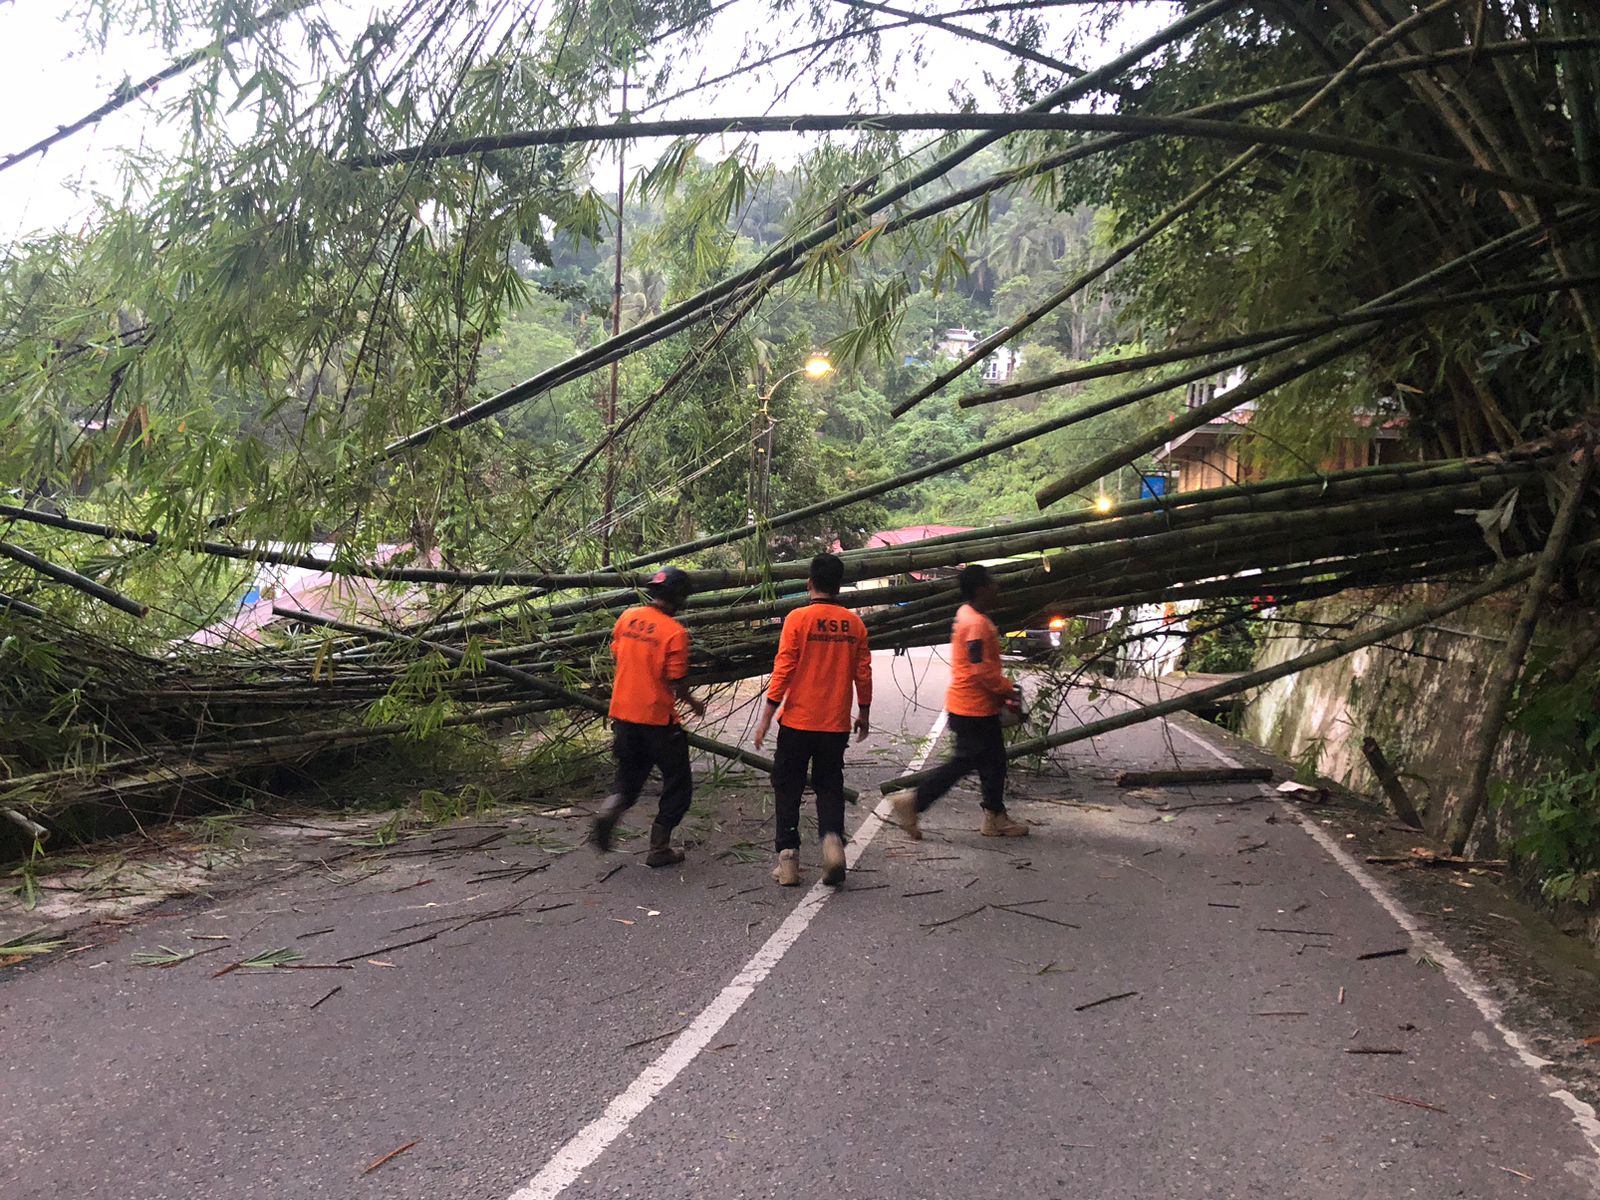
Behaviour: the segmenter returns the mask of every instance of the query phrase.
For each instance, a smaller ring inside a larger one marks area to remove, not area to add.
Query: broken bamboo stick
[[[1419,830],[1423,828],[1422,820],[1405,789],[1397,773],[1387,760],[1375,739],[1369,736],[1363,738],[1361,749],[1364,756],[1398,816],[1408,825]]]
[[[1115,783],[1120,787],[1174,786],[1197,784],[1266,782],[1273,778],[1273,770],[1262,767],[1241,767],[1235,768],[1180,769],[1120,772]]]

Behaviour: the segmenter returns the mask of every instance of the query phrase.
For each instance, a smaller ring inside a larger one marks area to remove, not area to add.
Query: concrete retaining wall
[[[1489,599],[1385,645],[1364,649],[1328,665],[1277,682],[1254,692],[1242,710],[1241,732],[1255,742],[1357,792],[1378,796],[1380,790],[1361,753],[1361,738],[1372,735],[1400,773],[1430,832],[1439,833],[1466,787],[1481,726],[1483,689],[1501,654],[1521,596],[1517,592]],[[1293,614],[1304,621],[1334,624],[1357,620],[1365,627],[1441,595],[1424,586],[1406,592],[1345,596],[1298,607]],[[1263,649],[1258,666],[1283,662],[1347,631],[1306,626],[1298,635],[1286,628]],[[1495,766],[1496,776],[1522,776],[1544,768],[1525,740],[1514,732],[1505,736]],[[1483,827],[1480,848],[1494,849],[1511,832],[1514,815],[1496,810]],[[1570,623],[1556,622],[1541,629],[1539,643],[1558,647],[1570,633]]]

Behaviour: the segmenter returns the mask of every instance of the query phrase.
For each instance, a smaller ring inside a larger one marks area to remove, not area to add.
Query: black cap
[[[692,580],[688,573],[676,567],[666,566],[657,571],[646,584],[646,591],[653,597],[664,599],[676,606],[682,604],[693,591]]]

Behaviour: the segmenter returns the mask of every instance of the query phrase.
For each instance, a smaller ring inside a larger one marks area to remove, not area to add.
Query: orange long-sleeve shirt
[[[994,716],[1000,712],[1006,699],[1014,694],[1014,688],[1001,667],[999,633],[993,621],[970,605],[964,604],[958,610],[952,627],[951,654],[951,678],[946,697],[946,711],[953,715],[976,717]]]
[[[790,612],[785,619],[767,694],[768,701],[784,704],[778,720],[786,727],[808,731],[847,732],[851,729],[851,691],[862,708],[870,705],[872,697],[872,672],[867,630],[860,617],[852,611],[832,603],[814,603]]]
[[[689,636],[687,630],[671,616],[652,606],[639,606],[623,612],[614,626],[611,648],[616,667],[609,708],[610,718],[641,724],[659,726],[676,724],[675,700],[672,685],[688,673]]]

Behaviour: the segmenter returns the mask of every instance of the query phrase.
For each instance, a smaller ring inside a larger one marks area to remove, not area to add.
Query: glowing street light
[[[775,425],[769,405],[780,385],[789,379],[802,374],[812,381],[821,381],[834,373],[835,367],[826,353],[814,351],[806,357],[803,365],[781,376],[768,385],[757,384],[758,406],[752,452],[750,488],[747,522],[753,526],[766,516],[769,497],[773,433]]]
[[[1111,512],[1113,508],[1113,502],[1111,498],[1105,494],[1100,493],[1094,503],[1094,508],[1096,512],[1103,515]]]

